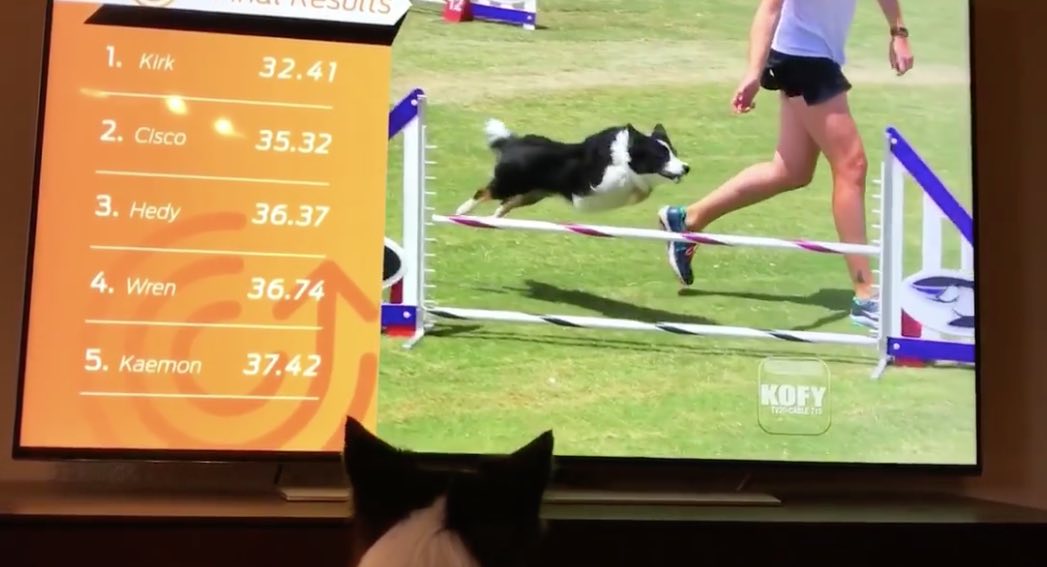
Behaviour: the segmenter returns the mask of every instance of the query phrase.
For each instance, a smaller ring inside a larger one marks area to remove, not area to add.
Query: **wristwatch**
[[[909,32],[907,28],[903,26],[892,26],[890,29],[890,35],[894,37],[909,38]]]

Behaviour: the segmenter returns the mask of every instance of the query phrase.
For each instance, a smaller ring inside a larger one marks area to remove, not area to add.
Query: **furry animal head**
[[[611,149],[613,163],[617,165],[627,165],[637,174],[645,178],[651,186],[667,181],[678,183],[691,171],[689,165],[678,157],[666,129],[659,122],[649,135],[642,133],[631,124],[626,125],[616,136]]]
[[[422,469],[413,453],[395,448],[369,432],[358,422],[349,417],[345,429],[344,463],[352,489],[354,545],[359,559],[351,565],[359,567],[522,567],[535,551],[543,533],[539,509],[552,470],[554,440],[551,431],[545,432],[511,454],[486,458],[473,470],[448,473]]]

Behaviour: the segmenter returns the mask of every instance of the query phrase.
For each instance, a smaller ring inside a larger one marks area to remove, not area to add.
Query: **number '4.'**
[[[109,293],[109,287],[106,280],[104,271],[99,271],[91,281],[90,287],[99,291],[99,293]]]

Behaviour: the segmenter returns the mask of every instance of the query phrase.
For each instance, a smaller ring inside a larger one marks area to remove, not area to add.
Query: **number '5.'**
[[[85,370],[91,372],[96,372],[103,369],[103,364],[101,356],[101,349],[97,348],[87,348],[85,354]]]

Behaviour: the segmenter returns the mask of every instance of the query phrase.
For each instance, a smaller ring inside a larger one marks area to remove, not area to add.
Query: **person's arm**
[[[903,75],[912,68],[914,60],[908,40],[908,30],[906,29],[898,0],[877,0],[880,6],[889,27],[891,37],[889,53],[889,58],[891,66],[899,75]]]
[[[747,71],[732,100],[732,105],[736,113],[746,113],[755,108],[754,100],[760,88],[760,78],[763,73],[783,4],[783,0],[760,0],[750,28],[749,54]]]
[[[766,62],[774,34],[781,12],[783,0],[761,0],[753,19],[750,30],[749,47],[749,76],[757,76],[761,74]]]
[[[898,0],[877,0],[890,28],[892,31],[900,29],[905,27],[903,18]]]

